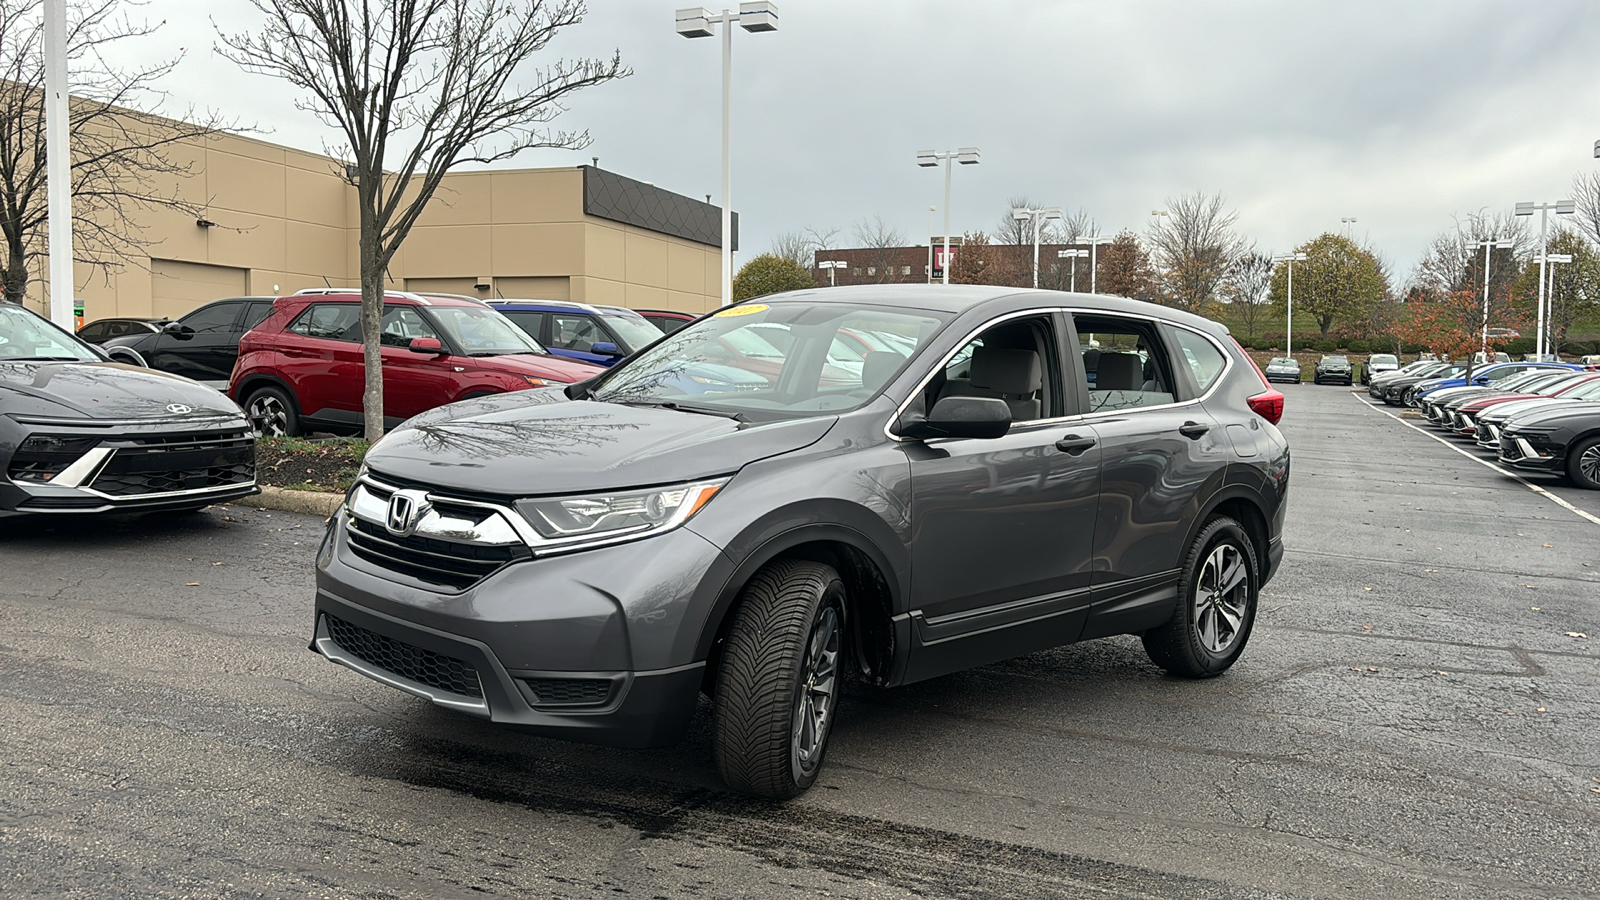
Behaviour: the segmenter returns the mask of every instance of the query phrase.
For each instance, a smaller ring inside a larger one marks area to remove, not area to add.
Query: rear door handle
[[[1178,429],[1181,434],[1191,439],[1198,439],[1209,431],[1208,425],[1192,421],[1186,422]]]
[[[1074,434],[1070,434],[1054,443],[1057,449],[1070,455],[1077,456],[1094,446],[1097,442],[1094,437],[1087,437]]]

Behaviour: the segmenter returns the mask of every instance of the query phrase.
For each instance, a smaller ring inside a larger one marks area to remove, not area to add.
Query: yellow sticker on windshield
[[[766,310],[770,307],[765,304],[747,304],[728,308],[715,313],[713,317],[736,317],[758,313]]]

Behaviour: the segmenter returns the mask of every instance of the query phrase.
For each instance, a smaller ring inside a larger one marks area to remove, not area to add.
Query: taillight
[[[1235,346],[1254,369],[1265,391],[1248,397],[1247,402],[1251,410],[1275,426],[1281,420],[1284,410],[1284,395],[1270,386],[1259,366],[1234,338]]]
[[[1270,388],[1266,391],[1246,398],[1249,407],[1257,414],[1274,425],[1278,424],[1283,416],[1285,395],[1275,389]]]

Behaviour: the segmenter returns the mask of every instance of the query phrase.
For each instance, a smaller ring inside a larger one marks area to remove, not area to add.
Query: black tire
[[[1579,487],[1592,490],[1600,490],[1600,434],[1575,442],[1568,450],[1566,468],[1569,479]]]
[[[1172,675],[1187,678],[1209,678],[1223,673],[1235,662],[1248,641],[1256,614],[1259,570],[1254,546],[1238,522],[1223,515],[1209,520],[1196,537],[1184,559],[1179,597],[1171,619],[1165,624],[1141,635],[1149,659]],[[1234,586],[1218,592],[1212,588],[1219,574]]]
[[[779,801],[794,798],[812,785],[820,771],[840,693],[845,643],[845,590],[834,568],[807,560],[783,560],[762,569],[743,589],[733,623],[723,645],[714,698],[713,753],[722,777],[734,789]]]
[[[259,437],[299,436],[302,432],[295,404],[286,391],[274,386],[263,386],[252,391],[245,401],[244,409]]]

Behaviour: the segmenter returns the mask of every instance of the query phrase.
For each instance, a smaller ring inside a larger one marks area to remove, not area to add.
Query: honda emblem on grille
[[[178,403],[174,403],[166,406],[166,411],[170,413],[180,415],[189,413],[193,411],[192,407]]]
[[[397,536],[411,536],[422,519],[431,508],[426,491],[405,489],[396,491],[390,498],[387,513],[386,529]]]

